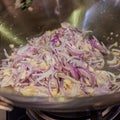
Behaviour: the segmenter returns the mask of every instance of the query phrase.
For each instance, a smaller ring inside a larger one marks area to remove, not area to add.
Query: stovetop
[[[18,108],[14,108],[13,111],[9,112],[6,113],[6,120],[29,120],[31,119],[27,116],[26,111],[25,109]]]
[[[88,111],[82,112],[66,113],[58,113],[46,112],[40,111],[30,110],[29,108],[29,110],[18,108],[13,108],[15,109],[11,112],[7,112],[7,120],[120,120],[120,106],[113,106],[115,107],[111,107],[97,111]]]

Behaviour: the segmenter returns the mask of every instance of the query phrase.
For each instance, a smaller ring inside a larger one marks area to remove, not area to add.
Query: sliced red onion
[[[101,51],[101,52],[105,52],[106,53],[107,52],[102,45],[98,42],[97,41],[95,38],[91,40],[90,41],[90,42],[93,48],[95,48]]]
[[[4,49],[4,53],[7,58],[9,58],[9,56],[6,50],[7,49]]]
[[[82,50],[77,50],[76,48],[76,50],[69,46],[67,46],[68,52],[70,52],[71,56],[72,55],[78,56],[86,53],[86,52]]]
[[[95,84],[95,80],[93,76],[90,72],[89,69],[81,67],[79,67],[78,70],[81,76],[82,74],[83,76],[88,78],[91,85],[92,86],[96,85]]]
[[[54,44],[53,45],[60,40],[57,38],[55,38],[50,41]]]
[[[48,87],[50,95],[53,96],[56,96],[59,91],[59,85],[57,79],[53,78],[49,80]],[[56,91],[56,94],[54,95],[53,92],[53,87]]]
[[[106,48],[104,44],[100,44],[98,40],[93,36],[93,39],[89,40],[88,31],[82,31],[66,23],[62,23],[62,27],[54,30],[45,32],[41,37],[31,39],[25,46],[21,46],[18,48],[14,48],[12,53],[10,56],[4,48],[4,53],[7,59],[2,60],[2,64],[0,66],[0,86],[9,85],[11,82],[13,87],[14,85],[14,89],[23,94],[21,90],[32,85],[36,87],[36,89],[40,90],[39,95],[44,94],[48,96],[54,96],[52,87],[54,87],[56,90],[55,96],[74,96],[89,95],[93,95],[87,92],[87,87],[91,87],[94,91],[96,90],[98,91],[93,93],[98,94],[104,94],[114,92],[110,88],[113,84],[117,85],[118,82],[116,82],[118,78],[112,73],[108,71],[103,70],[105,61],[104,57],[102,53],[110,54],[111,51]],[[103,71],[106,78],[107,78],[107,82],[103,80],[103,87],[97,78],[98,73]],[[120,59],[119,50],[113,49],[112,54],[116,56],[118,63]],[[67,88],[64,88],[64,84],[68,85]],[[6,81],[2,80],[7,77]],[[117,67],[116,63],[113,67]],[[119,70],[119,66],[117,69]],[[83,92],[81,95],[81,91]],[[69,91],[64,90],[66,89]]]
[[[35,80],[37,84],[38,81],[40,81],[45,78],[50,76],[52,74],[52,70],[51,69],[46,72],[41,74],[40,74],[38,78]]]
[[[79,77],[77,68],[75,68],[72,64],[68,65],[70,66],[70,71],[72,75],[72,77],[76,79],[77,80],[79,80]]]

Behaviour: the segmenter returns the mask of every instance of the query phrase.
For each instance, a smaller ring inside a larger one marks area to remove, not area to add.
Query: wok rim
[[[94,96],[76,97],[63,97],[63,98],[68,101],[61,102],[59,99],[61,97],[54,98],[56,97],[49,97],[31,96],[24,96],[12,94],[1,92],[0,91],[0,95],[5,98],[9,100],[13,106],[32,109],[38,109],[42,111],[60,112],[74,112],[79,111],[92,110],[96,110],[107,107],[115,105],[120,105],[120,92],[116,93],[100,95]]]

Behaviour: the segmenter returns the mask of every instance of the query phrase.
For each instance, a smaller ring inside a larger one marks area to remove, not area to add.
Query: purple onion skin
[[[92,39],[91,41],[90,39],[90,42],[93,48],[95,48],[101,51],[102,52],[106,52],[103,46],[99,44],[96,40]]]
[[[79,76],[77,68],[75,68],[71,63],[70,65],[70,70],[72,77],[76,79],[77,80],[79,80]]]
[[[91,86],[95,86],[95,80],[93,76],[90,72],[89,69],[81,67],[78,67],[78,70],[80,74],[82,74],[81,71],[82,69],[85,73],[86,71],[86,76],[84,77],[88,77],[89,81],[91,85]]]

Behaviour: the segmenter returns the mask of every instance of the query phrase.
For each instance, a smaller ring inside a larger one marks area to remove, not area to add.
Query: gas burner
[[[97,111],[93,111],[77,112],[65,113],[61,113],[45,112],[37,110],[27,110],[27,114],[31,120],[73,120],[77,119],[84,120],[119,120],[120,116],[120,106],[116,106],[114,107],[110,107],[106,109],[102,110],[104,109]]]

